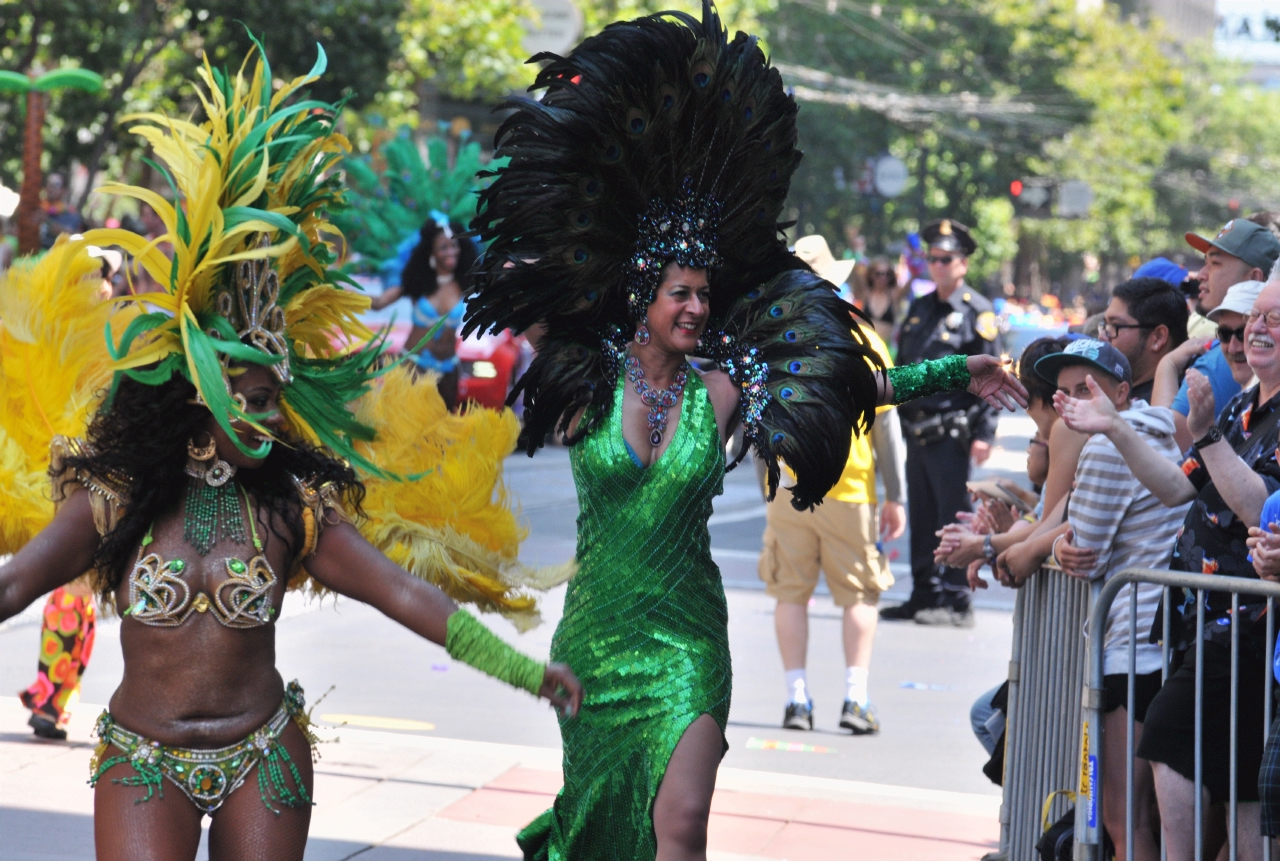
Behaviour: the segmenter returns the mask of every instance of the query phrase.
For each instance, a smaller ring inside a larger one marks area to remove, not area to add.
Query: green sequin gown
[[[577,546],[578,572],[568,587],[563,617],[553,639],[551,659],[567,664],[579,677],[587,694],[578,717],[562,721],[564,785],[554,805],[521,832],[517,839],[527,859],[640,861],[654,858],[657,849],[652,820],[653,803],[670,758],[685,729],[702,714],[710,714],[724,732],[730,704],[731,676],[726,600],[718,568],[712,560],[707,523],[715,496],[722,492],[725,461],[712,406],[697,373],[690,373],[674,438],[659,460],[644,470],[633,461],[624,442],[621,417],[625,380],[620,378],[608,420],[570,451],[580,505]]]

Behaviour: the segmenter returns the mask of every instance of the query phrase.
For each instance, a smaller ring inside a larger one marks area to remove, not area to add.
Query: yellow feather
[[[102,330],[109,319],[122,330],[137,309],[117,310],[101,300],[100,262],[87,254],[86,243],[62,239],[39,260],[21,259],[0,278],[0,512],[0,554],[16,552],[52,519],[54,510],[48,491],[49,446],[54,435],[80,436],[110,381],[111,367]]]
[[[369,518],[359,525],[367,540],[416,575],[436,584],[457,600],[475,604],[480,610],[500,612],[523,630],[537,623],[537,609],[529,590],[544,590],[571,577],[572,565],[533,570],[518,563],[519,544],[527,532],[518,522],[502,477],[503,459],[513,451],[520,426],[510,410],[471,409],[459,415],[448,412],[431,375],[419,378],[403,366],[385,374],[376,390],[363,400],[358,416],[377,430],[377,438],[365,450],[383,469],[415,478],[405,482],[367,477],[364,507]]]

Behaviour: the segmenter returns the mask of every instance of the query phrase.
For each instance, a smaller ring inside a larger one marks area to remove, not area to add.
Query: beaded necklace
[[[668,424],[668,411],[676,403],[683,391],[687,380],[687,362],[682,365],[673,378],[672,384],[666,389],[654,389],[648,384],[643,370],[637,358],[629,355],[625,362],[628,380],[633,383],[635,392],[649,408],[647,423],[650,430],[650,443],[656,448],[661,444]]]
[[[204,479],[188,482],[184,508],[184,540],[193,546],[199,555],[206,556],[217,542],[219,534],[237,544],[244,544],[246,540],[244,523],[235,482],[229,480],[215,486]]]

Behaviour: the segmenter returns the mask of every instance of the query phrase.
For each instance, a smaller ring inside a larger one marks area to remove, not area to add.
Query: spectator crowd
[[[1187,233],[1187,242],[1204,255],[1204,265],[1192,275],[1164,258],[1149,262],[1113,289],[1108,307],[1084,332],[1037,340],[1025,348],[1017,367],[1037,430],[1029,451],[1028,476],[1041,495],[1035,509],[1026,515],[994,494],[979,494],[976,510],[939,530],[935,555],[938,564],[965,568],[971,588],[985,588],[982,571],[988,567],[1000,583],[1017,588],[1048,564],[1078,578],[1101,582],[1128,568],[1154,568],[1280,581],[1280,266],[1280,244],[1271,213],[1229,221],[1212,239]],[[1203,592],[1204,637],[1196,639],[1196,593],[1175,589],[1167,606],[1155,584],[1126,584],[1107,616],[1104,643],[1102,819],[1118,859],[1126,859],[1126,727],[1129,707],[1130,607],[1137,607],[1133,697],[1136,743],[1132,848],[1138,861],[1160,859],[1160,832],[1170,861],[1215,856],[1228,839],[1228,801],[1237,801],[1235,847],[1240,859],[1261,859],[1265,839],[1280,834],[1280,721],[1264,733],[1265,673],[1274,656],[1265,653],[1265,598],[1224,592]],[[996,688],[977,700],[971,716],[978,739],[995,753],[1003,693]],[[1201,744],[1204,855],[1196,855],[1196,699],[1202,703]],[[1170,618],[1172,666],[1165,668],[1161,639],[1165,613]],[[1233,683],[1232,612],[1240,638]]]

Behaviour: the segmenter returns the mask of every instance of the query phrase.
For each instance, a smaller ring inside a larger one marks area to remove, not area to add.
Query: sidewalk
[[[550,804],[560,784],[559,751],[554,749],[439,738],[428,733],[388,732],[342,726],[320,731],[323,737],[339,741],[322,745],[316,772],[316,806],[307,853],[308,861],[339,861],[357,856],[363,861],[481,861],[519,857],[513,834]],[[751,858],[820,861],[828,859],[976,859],[997,846],[999,797],[722,767],[710,822],[711,861],[744,861]],[[93,744],[88,735],[101,706],[79,705],[66,743],[36,741],[25,724],[27,713],[14,697],[0,697],[0,853],[6,861],[87,861],[93,857],[92,794],[85,784]]]

